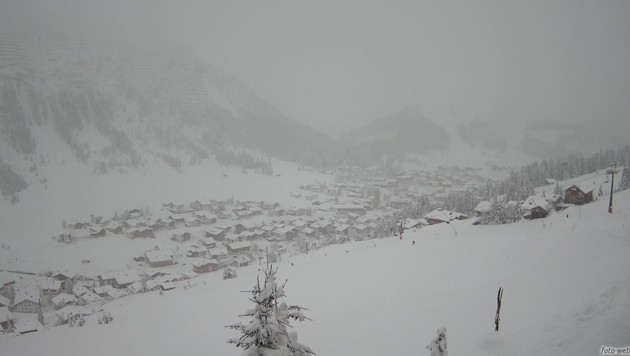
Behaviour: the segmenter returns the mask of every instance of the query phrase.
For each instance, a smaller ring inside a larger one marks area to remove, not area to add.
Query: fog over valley
[[[473,354],[531,355],[622,354],[629,345],[630,289],[630,139],[630,4],[622,1],[342,1],[188,1],[0,0],[0,350],[9,354],[96,355],[344,355]]]

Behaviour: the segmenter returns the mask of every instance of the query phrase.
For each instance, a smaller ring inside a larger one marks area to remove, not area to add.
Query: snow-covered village
[[[621,2],[465,2],[288,2],[110,2],[63,0],[43,3],[29,0],[0,2],[0,355],[190,355],[297,356],[320,355],[630,355],[630,99],[629,5]]]

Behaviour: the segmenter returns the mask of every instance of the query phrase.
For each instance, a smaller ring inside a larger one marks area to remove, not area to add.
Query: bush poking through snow
[[[236,271],[231,268],[226,268],[224,271],[223,275],[223,279],[230,279],[238,277]]]
[[[99,325],[108,324],[112,322],[113,320],[113,318],[110,313],[106,312],[103,312],[99,317],[98,322]]]
[[[447,347],[446,328],[442,327],[437,330],[437,336],[427,347],[428,350],[430,350],[430,356],[448,356]]]

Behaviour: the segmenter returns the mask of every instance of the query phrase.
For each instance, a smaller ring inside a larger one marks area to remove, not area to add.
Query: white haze
[[[88,40],[129,41],[188,47],[217,66],[239,78],[291,118],[334,135],[409,106],[417,107],[430,118],[438,112],[457,120],[467,121],[476,118],[524,126],[528,122],[547,121],[585,124],[596,141],[606,141],[606,145],[625,144],[623,132],[630,132],[630,72],[627,65],[630,61],[630,3],[622,1],[463,1],[459,2],[413,1],[378,2],[374,1],[319,1],[315,2],[285,1],[76,1],[3,1],[0,5],[0,32],[25,32],[49,36],[83,37]]]

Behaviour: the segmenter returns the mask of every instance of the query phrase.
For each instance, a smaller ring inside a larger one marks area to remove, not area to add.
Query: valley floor
[[[313,348],[318,355],[422,355],[439,327],[447,327],[448,348],[451,355],[597,355],[602,346],[622,346],[630,343],[630,191],[616,194],[615,215],[607,214],[607,202],[603,200],[580,207],[575,206],[544,219],[494,226],[472,226],[472,220],[436,225],[405,233],[402,241],[398,237],[329,246],[306,254],[287,257],[279,264],[279,280],[288,279],[285,302],[309,308],[307,315],[314,320],[293,324],[302,343]],[[57,327],[30,334],[0,339],[0,353],[8,355],[175,355],[238,355],[241,351],[226,343],[226,339],[239,336],[224,326],[246,319],[237,317],[251,307],[246,290],[250,289],[259,273],[257,264],[239,270],[237,279],[222,281],[220,273],[211,273],[194,279],[162,295],[152,292],[112,301],[102,307],[115,318],[110,325],[98,325],[95,315],[88,317],[84,327]],[[497,289],[504,288],[500,333],[493,332]]]

